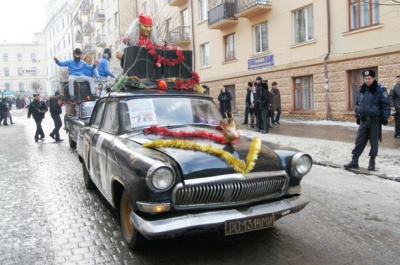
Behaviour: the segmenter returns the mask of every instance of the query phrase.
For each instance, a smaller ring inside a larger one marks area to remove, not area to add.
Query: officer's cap
[[[367,70],[362,72],[363,77],[369,76],[374,77],[375,77],[375,71],[371,70]]]

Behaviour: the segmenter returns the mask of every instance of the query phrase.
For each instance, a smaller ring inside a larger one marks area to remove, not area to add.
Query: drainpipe
[[[196,55],[195,57],[196,51],[195,41],[194,32],[194,23],[193,6],[193,0],[190,1],[191,11],[191,16],[192,24],[191,22],[192,34],[192,67],[192,71],[196,71]]]
[[[325,119],[327,120],[331,120],[330,106],[329,93],[328,64],[328,58],[331,52],[331,34],[330,15],[330,1],[326,0],[327,12],[327,37],[328,51],[324,58],[324,63],[325,81],[326,101],[325,115]]]

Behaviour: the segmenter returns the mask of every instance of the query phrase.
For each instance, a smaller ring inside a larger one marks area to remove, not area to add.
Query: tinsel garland
[[[258,138],[253,138],[250,148],[249,152],[246,158],[246,164],[242,162],[228,152],[210,145],[200,145],[190,141],[184,140],[155,140],[151,142],[147,142],[143,144],[143,147],[150,148],[157,148],[166,147],[177,148],[186,150],[199,151],[207,153],[214,156],[218,157],[227,162],[235,171],[239,173],[246,174],[253,170],[261,148],[261,140]]]
[[[153,126],[144,129],[144,133],[149,134],[154,134],[164,136],[171,136],[179,138],[192,138],[196,137],[205,139],[209,139],[215,142],[222,144],[229,144],[234,145],[241,140],[241,136],[239,133],[239,138],[235,139],[230,143],[226,142],[223,136],[221,135],[216,135],[216,134],[204,131],[187,132],[183,131],[174,131],[169,129],[165,127]],[[219,130],[221,130],[221,126],[216,126],[215,128]]]

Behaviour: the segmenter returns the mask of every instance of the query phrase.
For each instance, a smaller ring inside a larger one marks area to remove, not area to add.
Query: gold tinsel
[[[178,148],[186,150],[201,151],[213,155],[222,159],[226,161],[235,171],[239,173],[246,174],[253,170],[261,148],[261,140],[258,138],[253,138],[250,149],[248,154],[246,158],[246,165],[228,152],[211,146],[212,145],[200,145],[190,141],[184,140],[155,140],[151,142],[147,142],[143,144],[143,147],[152,148],[158,148],[165,147]]]

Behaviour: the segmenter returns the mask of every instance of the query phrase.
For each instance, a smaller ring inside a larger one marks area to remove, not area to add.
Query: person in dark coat
[[[359,126],[355,143],[355,147],[352,152],[353,157],[350,163],[344,165],[344,168],[349,169],[358,169],[359,167],[358,160],[365,148],[368,141],[370,142],[371,148],[369,154],[370,158],[369,161],[368,170],[375,170],[375,159],[378,153],[378,143],[380,136],[380,125],[388,125],[388,118],[390,115],[390,106],[388,96],[387,89],[380,84],[379,85],[375,79],[375,72],[371,70],[361,72],[364,78],[364,84],[358,89],[355,110],[355,115],[356,121]]]
[[[44,140],[45,136],[41,124],[45,116],[45,114],[48,110],[47,106],[46,106],[45,102],[41,101],[40,102],[39,93],[34,93],[33,96],[34,96],[34,100],[30,103],[28,110],[27,119],[28,117],[29,120],[32,115],[34,119],[36,124],[36,128],[35,137],[34,135],[35,142],[38,142],[38,140]]]
[[[225,113],[227,113],[228,117],[231,118],[231,103],[232,97],[230,93],[231,92],[226,91],[226,89],[227,88],[223,87],[218,97],[218,101],[220,102],[220,111],[224,118],[225,116],[226,118]]]
[[[50,98],[50,111],[52,119],[53,119],[55,128],[53,130],[50,134],[49,136],[55,140],[56,142],[60,142],[64,140],[60,138],[60,136],[59,131],[62,125],[62,122],[60,116],[62,112],[61,106],[59,105],[60,93],[57,89],[54,96]]]
[[[259,109],[261,112],[262,119],[263,123],[263,130],[261,130],[261,133],[264,134],[269,132],[269,128],[272,128],[269,123],[270,119],[269,112],[270,114],[270,109],[271,101],[270,94],[268,90],[268,85],[265,83],[261,83],[261,89],[259,99]]]

